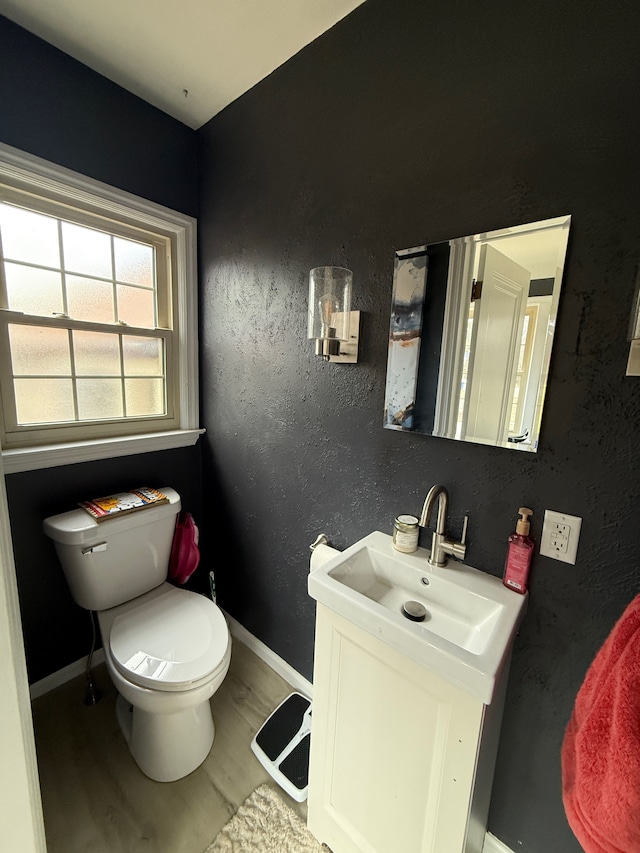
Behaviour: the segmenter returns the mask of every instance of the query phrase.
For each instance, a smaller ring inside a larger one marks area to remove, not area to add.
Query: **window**
[[[0,432],[6,471],[17,470],[194,443],[198,436],[195,253],[195,220],[0,146]]]

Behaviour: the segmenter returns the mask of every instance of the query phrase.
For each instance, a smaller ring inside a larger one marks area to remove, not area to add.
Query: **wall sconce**
[[[357,363],[360,311],[351,311],[352,272],[346,268],[329,266],[324,266],[311,269],[309,280],[308,325],[308,338],[315,341],[315,354],[330,362]]]
[[[640,267],[639,269],[636,282],[636,288],[628,336],[630,341],[630,349],[626,372],[626,376],[640,376]]]

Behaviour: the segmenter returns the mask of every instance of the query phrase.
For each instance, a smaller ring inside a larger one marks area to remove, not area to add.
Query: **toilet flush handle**
[[[82,555],[87,555],[96,552],[106,551],[108,546],[106,540],[105,542],[101,542],[83,549],[81,550]]]

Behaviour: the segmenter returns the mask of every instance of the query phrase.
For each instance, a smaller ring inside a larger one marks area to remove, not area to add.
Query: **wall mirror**
[[[569,215],[397,251],[395,258],[384,416],[385,428],[533,452],[537,449],[570,223]]]

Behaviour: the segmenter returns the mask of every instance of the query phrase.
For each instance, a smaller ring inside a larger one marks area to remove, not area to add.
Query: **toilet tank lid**
[[[181,508],[180,495],[171,487],[163,487],[160,491],[169,498],[169,503],[147,507],[138,511],[112,517],[98,523],[86,510],[80,508],[46,518],[43,522],[43,532],[55,541],[64,544],[82,544],[106,538],[111,535],[120,533],[126,530],[151,523],[164,517],[177,514]]]

